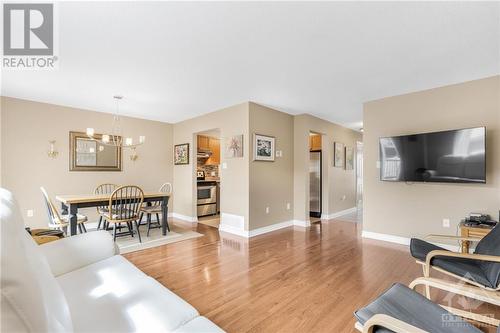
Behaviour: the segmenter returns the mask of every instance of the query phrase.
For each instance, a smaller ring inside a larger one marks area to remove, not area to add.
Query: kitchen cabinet
[[[220,165],[220,140],[216,138],[205,136],[198,135],[197,140],[198,150],[211,151],[211,156],[202,164],[206,165]]]
[[[212,153],[212,154],[207,160],[205,164],[210,165],[219,165],[220,163],[220,140],[218,139],[209,137],[208,140],[209,149]]]
[[[310,138],[310,150],[321,150],[322,148],[321,135],[311,135]]]
[[[207,150],[209,150],[210,149],[209,144],[209,137],[205,136],[198,135],[197,138],[197,143],[198,149]]]

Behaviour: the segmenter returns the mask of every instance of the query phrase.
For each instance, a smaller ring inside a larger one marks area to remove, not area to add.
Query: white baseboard
[[[267,233],[284,228],[289,227],[293,225],[293,220],[288,220],[290,221],[286,221],[271,225],[255,229],[249,231],[249,237],[253,237],[259,235]]]
[[[340,211],[330,214],[323,214],[321,215],[321,219],[327,219],[327,220],[336,218],[344,215],[353,213],[357,211],[357,207],[351,207],[351,208]]]
[[[248,231],[237,228],[229,225],[225,225],[221,223],[219,226],[219,233],[220,231],[247,238],[249,237],[249,235]]]
[[[249,238],[264,234],[284,228],[289,227],[294,225],[294,220],[286,221],[271,225],[255,229],[249,231],[247,230],[243,230],[240,228],[232,225],[220,223],[219,227],[219,231],[230,233],[242,237]]]
[[[373,232],[363,230],[362,233],[362,238],[365,238],[379,240],[387,242],[395,243],[408,246],[410,245],[410,238],[409,238],[398,236]]]
[[[311,224],[309,220],[303,221],[305,220],[292,220],[292,223],[294,226],[309,227],[311,226]]]
[[[243,216],[221,212],[221,215],[219,227],[219,231],[225,232],[244,237],[248,237],[248,231],[244,230],[245,226],[245,220],[244,216]]]
[[[409,246],[411,238],[404,237],[386,234],[367,231],[363,230],[362,233],[362,238],[373,239],[393,243]],[[431,242],[430,243],[434,244],[443,248],[457,253],[460,249],[458,245],[454,245]]]
[[[189,216],[173,212],[172,215],[168,214],[174,218],[188,222],[195,223],[197,222],[197,217]]]

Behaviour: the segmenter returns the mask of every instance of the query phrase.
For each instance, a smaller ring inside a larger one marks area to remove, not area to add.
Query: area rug
[[[123,254],[133,252],[156,247],[171,243],[178,242],[203,236],[204,235],[190,229],[184,229],[172,224],[170,233],[168,231],[166,236],[162,236],[160,228],[151,229],[149,238],[146,236],[147,232],[147,226],[142,226],[140,227],[142,242],[141,244],[136,234],[134,237],[126,236],[118,237],[116,241],[122,255]]]

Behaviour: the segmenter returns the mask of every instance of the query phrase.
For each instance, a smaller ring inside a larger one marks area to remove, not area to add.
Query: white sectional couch
[[[200,316],[196,309],[156,281],[143,273],[123,257],[118,255],[111,236],[103,231],[87,233],[38,246],[24,229],[24,222],[11,192],[0,188],[1,244],[1,332],[170,332],[185,333],[198,332],[202,333],[223,332],[219,327],[204,317]]]

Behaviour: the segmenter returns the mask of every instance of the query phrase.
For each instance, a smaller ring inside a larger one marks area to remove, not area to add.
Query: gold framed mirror
[[[70,171],[122,171],[122,148],[103,144],[95,140],[91,139],[83,132],[70,131]],[[94,138],[98,140],[102,140],[102,134],[95,134]]]

